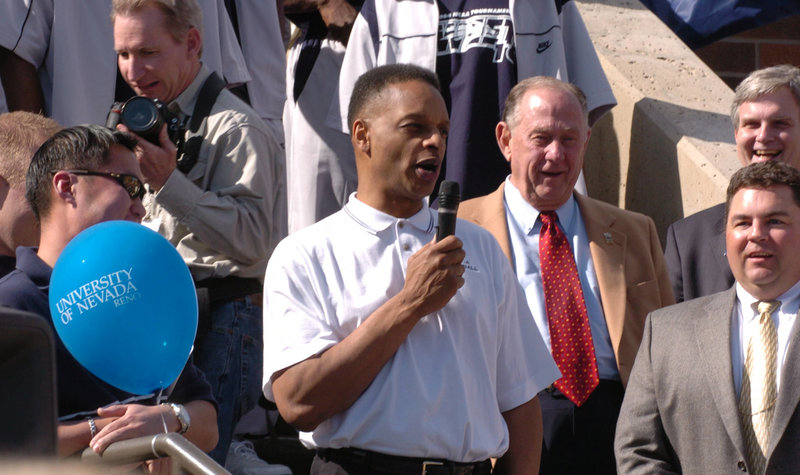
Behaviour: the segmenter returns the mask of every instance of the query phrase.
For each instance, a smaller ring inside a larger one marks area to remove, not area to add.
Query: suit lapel
[[[483,227],[491,233],[496,239],[501,249],[513,266],[514,262],[511,251],[511,247],[506,218],[506,214],[504,200],[504,182],[497,190],[486,196],[485,208],[479,211],[474,217],[475,223]]]
[[[624,260],[627,238],[625,234],[613,229],[615,218],[605,213],[593,202],[580,194],[575,193],[587,234],[592,261],[597,277],[602,306],[605,316],[611,342],[616,353],[624,330],[624,317],[626,313],[626,292]],[[619,316],[619,318],[609,318],[609,316]]]
[[[770,435],[767,455],[768,459],[782,436],[800,401],[800,383],[797,376],[800,368],[800,325],[795,322],[792,329],[786,354],[784,360],[784,365],[781,372],[781,384],[776,404],[776,408]]]
[[[694,320],[695,334],[699,358],[699,362],[702,366],[704,374],[708,374],[708,385],[714,401],[727,432],[734,445],[741,454],[747,454],[743,438],[733,377],[731,353],[731,318],[734,305],[736,301],[735,290],[732,288],[710,301],[704,309],[707,314],[699,316]]]
[[[726,254],[725,229],[724,210],[723,212],[723,216],[718,219],[715,225],[715,229],[719,231],[714,237],[714,238],[708,241],[708,245],[716,263],[719,267],[718,271],[726,275],[732,276]]]

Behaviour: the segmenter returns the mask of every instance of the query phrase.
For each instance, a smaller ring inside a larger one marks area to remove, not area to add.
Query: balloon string
[[[160,414],[162,424],[163,428],[165,434],[169,432],[167,426],[163,411],[161,411]],[[156,398],[156,404],[160,404],[163,392],[163,388],[161,388]]]

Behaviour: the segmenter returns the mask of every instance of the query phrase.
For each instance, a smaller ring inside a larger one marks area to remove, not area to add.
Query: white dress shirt
[[[731,340],[732,362],[733,374],[737,397],[740,393],[743,369],[748,342],[753,334],[757,333],[759,312],[754,304],[759,301],[745,291],[737,281],[736,285],[737,302],[732,313]],[[777,331],[777,365],[776,374],[777,390],[780,390],[782,368],[785,358],[791,331],[800,307],[800,281],[782,295],[775,299],[780,302],[780,306],[770,314]]]
[[[549,323],[547,318],[539,260],[539,236],[542,225],[538,211],[525,200],[517,189],[507,177],[504,190],[504,200],[515,271],[518,279],[524,290],[532,314],[547,347],[551,352]],[[598,374],[601,379],[620,380],[619,373],[602,306],[598,282],[592,261],[587,233],[576,200],[571,195],[569,200],[557,210],[559,228],[564,232],[573,251],[586,304],[598,368]]]

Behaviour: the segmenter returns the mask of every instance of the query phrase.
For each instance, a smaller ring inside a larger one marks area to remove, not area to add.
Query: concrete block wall
[[[590,196],[649,215],[654,219],[663,243],[668,225],[682,217],[723,201],[728,181],[739,165],[735,153],[732,129],[728,113],[733,94],[730,88],[653,14],[636,0],[576,0],[619,104],[594,126],[584,169]]]

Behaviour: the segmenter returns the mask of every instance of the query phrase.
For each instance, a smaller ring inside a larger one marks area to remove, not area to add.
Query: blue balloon
[[[135,394],[148,394],[168,387],[175,381],[189,358],[197,329],[198,307],[194,283],[186,264],[170,242],[157,233],[139,224],[125,221],[108,221],[88,228],[75,237],[64,249],[55,265],[50,282],[49,301],[53,322],[59,336],[76,360],[99,378],[120,389]]]

